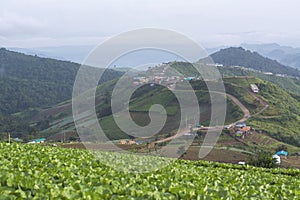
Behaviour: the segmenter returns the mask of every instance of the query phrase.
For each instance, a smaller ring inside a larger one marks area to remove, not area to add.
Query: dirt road
[[[250,116],[250,111],[235,97],[229,94],[225,94],[238,106],[239,106],[239,107],[242,111],[244,114],[243,118],[239,120],[236,122],[234,123],[246,121],[251,115]]]
[[[250,111],[235,97],[232,95],[226,93],[227,97],[231,99],[242,111],[244,114],[243,118],[229,125],[233,125],[236,123],[243,122],[247,120],[251,117]],[[265,101],[260,98],[255,94],[248,90],[249,89],[243,88],[246,90],[256,99],[260,101],[260,103],[264,105],[264,108],[262,109],[258,112],[252,115],[253,116],[259,115],[261,113],[269,107],[269,104]],[[179,132],[175,135],[172,136],[155,142],[156,143],[160,143],[169,141],[174,139],[180,137],[186,133],[187,133],[191,130],[187,129]],[[217,130],[222,129],[226,127],[226,125],[225,125],[221,127],[202,127],[198,129],[200,130]],[[196,91],[192,91],[190,92],[194,92]],[[221,92],[217,92],[215,93],[219,93]],[[209,91],[212,92],[214,91]],[[222,94],[224,94],[223,92]]]

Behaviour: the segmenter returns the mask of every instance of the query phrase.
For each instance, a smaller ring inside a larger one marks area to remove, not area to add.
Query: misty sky
[[[203,46],[210,47],[224,45],[238,45],[243,42],[250,43],[266,43],[275,42],[280,44],[300,47],[300,0],[294,0],[189,0],[87,0],[83,1],[67,0],[0,0],[0,46],[11,47],[30,47],[76,45],[95,45],[107,38],[124,31],[145,27],[164,28],[174,30],[189,36]]]

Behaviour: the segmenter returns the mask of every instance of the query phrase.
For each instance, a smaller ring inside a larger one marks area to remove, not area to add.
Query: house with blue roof
[[[288,152],[283,150],[276,152],[275,155],[287,157],[288,156]]]
[[[46,138],[36,138],[38,139],[34,139],[30,142],[28,143],[44,143],[46,140]]]

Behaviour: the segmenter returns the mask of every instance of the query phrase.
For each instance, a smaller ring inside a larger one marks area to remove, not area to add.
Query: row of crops
[[[83,150],[24,144],[14,144],[0,143],[0,199],[122,199],[250,199],[300,199],[300,171],[295,169],[267,169],[227,164],[213,163],[201,161],[192,161],[176,160],[165,167],[153,172],[143,173],[134,173],[121,171],[104,164],[89,151]],[[142,165],[160,158],[148,157],[141,157],[137,158],[133,155],[124,155],[116,153],[99,153],[106,156],[113,155],[112,159],[126,165],[126,160],[134,160]]]

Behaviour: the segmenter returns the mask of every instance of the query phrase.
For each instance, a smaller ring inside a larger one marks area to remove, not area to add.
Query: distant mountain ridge
[[[215,63],[223,64],[225,66],[240,66],[264,72],[271,72],[275,74],[284,74],[292,76],[296,76],[300,77],[300,71],[297,69],[283,65],[276,61],[262,56],[256,52],[252,52],[241,47],[229,47],[231,48],[222,49],[219,51],[215,53],[211,54],[211,57]],[[200,60],[200,62],[205,62],[205,60]]]
[[[249,50],[258,52],[260,54],[267,57],[278,61],[283,64],[288,66],[293,67],[300,69],[300,48],[296,48],[287,46],[282,46],[278,44],[274,43],[270,43],[272,44],[241,44],[242,47]]]
[[[60,46],[48,47],[26,48],[17,48],[12,47],[8,48],[10,50],[34,56],[36,55],[43,58],[48,58],[57,59],[65,61],[69,61],[79,63],[83,63],[86,57],[88,57],[89,53],[92,52],[95,46],[89,45],[75,45],[73,46]],[[121,56],[115,60],[112,64],[112,66],[121,67],[130,67],[130,68],[139,66],[151,63],[159,64],[165,62],[179,60],[183,60],[176,55],[166,51],[161,50],[141,49],[142,50],[137,50]]]
[[[6,49],[8,49],[12,51],[23,53],[27,55],[31,55],[34,56],[36,55],[43,58],[49,58],[56,59],[64,61],[69,61],[78,63],[82,63],[84,59],[94,47],[95,46],[89,45],[80,45],[76,46],[62,46],[46,47],[26,48],[10,47]]]

